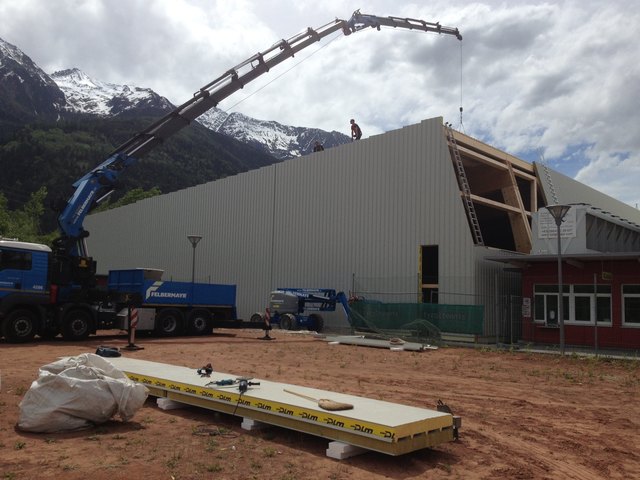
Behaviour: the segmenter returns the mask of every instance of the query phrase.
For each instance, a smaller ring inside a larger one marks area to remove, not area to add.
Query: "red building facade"
[[[596,254],[568,255],[562,257],[563,310],[565,337],[565,345],[570,346],[607,348],[640,349],[640,253]],[[551,255],[531,255],[518,259],[526,264],[522,268],[523,313],[522,318],[522,341],[537,344],[559,345],[560,341],[558,310],[558,267],[557,258]]]

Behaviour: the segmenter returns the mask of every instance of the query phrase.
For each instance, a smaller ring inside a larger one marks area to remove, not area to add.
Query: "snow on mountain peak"
[[[52,85],[54,84],[48,76],[25,54],[17,47],[0,38],[0,68],[5,67],[10,68],[11,61],[26,69],[30,75],[38,78],[41,84],[46,85]]]
[[[285,159],[304,155],[311,152],[316,140],[328,147],[331,147],[349,142],[351,138],[337,132],[328,132],[313,128],[287,126],[274,121],[261,120],[250,117],[238,112],[227,113],[215,107],[200,116],[197,121],[210,129],[265,150],[278,159]]]
[[[19,49],[15,46],[7,42],[0,38],[0,66],[2,66],[4,59],[11,59],[18,63],[22,64],[26,63],[26,59],[28,59],[24,53]]]
[[[31,116],[36,116],[40,118],[57,118],[60,112],[64,109],[65,101],[63,92],[59,89],[54,81],[25,54],[17,47],[0,38],[0,88],[1,94],[0,105],[6,109],[5,115],[17,119],[22,119]]]
[[[51,77],[65,93],[70,110],[77,112],[88,113],[103,116],[116,115],[130,109],[154,103],[161,109],[168,110],[173,108],[170,102],[148,88],[130,87],[126,85],[119,85],[96,80],[77,68],[73,68],[52,73]]]

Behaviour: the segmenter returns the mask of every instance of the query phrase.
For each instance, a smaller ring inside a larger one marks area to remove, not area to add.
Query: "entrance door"
[[[438,303],[439,276],[438,261],[438,245],[420,246],[420,275],[421,281],[422,303]]]

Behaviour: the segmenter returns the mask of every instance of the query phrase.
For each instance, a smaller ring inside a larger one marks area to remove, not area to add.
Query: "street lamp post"
[[[202,236],[200,235],[187,235],[188,240],[189,240],[192,245],[193,249],[192,262],[192,286],[195,282],[195,250],[198,243],[202,238]]]
[[[559,317],[560,343],[561,355],[565,355],[565,338],[564,323],[563,300],[562,258],[561,241],[561,225],[566,215],[571,207],[568,205],[553,205],[545,207],[554,219],[557,227],[557,240],[558,274],[558,311]]]

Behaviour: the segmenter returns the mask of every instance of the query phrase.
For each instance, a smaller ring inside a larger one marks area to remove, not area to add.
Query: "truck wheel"
[[[292,330],[297,328],[297,321],[294,315],[288,313],[280,316],[280,328],[283,329],[288,330]]]
[[[178,309],[163,309],[156,314],[154,331],[156,335],[165,337],[178,335],[182,331],[183,321],[183,315]]]
[[[192,335],[204,335],[212,333],[212,326],[211,315],[209,311],[205,309],[194,309],[189,314],[187,320],[187,325],[188,333]]]
[[[3,334],[8,342],[17,343],[22,343],[30,341],[34,338],[36,327],[36,317],[34,313],[27,309],[18,309],[11,312],[5,319],[3,327]]]
[[[308,327],[310,330],[314,330],[318,333],[319,333],[323,330],[324,324],[322,316],[318,314],[313,314],[309,315],[309,323]]]
[[[63,320],[62,335],[65,340],[72,341],[84,340],[89,337],[92,320],[91,315],[89,312],[82,310],[71,310],[65,314]]]

